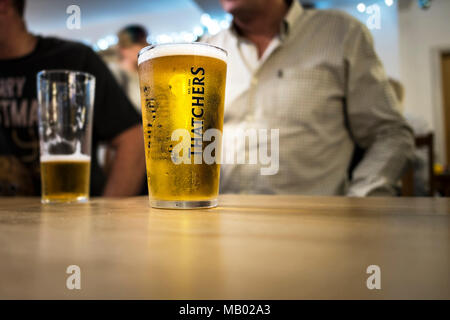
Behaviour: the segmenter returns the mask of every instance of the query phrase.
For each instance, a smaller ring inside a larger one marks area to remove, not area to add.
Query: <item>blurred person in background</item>
[[[138,112],[140,113],[141,109],[138,72],[138,54],[140,50],[148,45],[147,38],[148,34],[145,28],[139,25],[129,25],[118,32],[118,41],[119,69],[114,71],[116,78],[119,82]]]
[[[118,196],[130,196],[136,194],[141,190],[145,173],[143,137],[139,116],[103,62],[90,48],[79,43],[46,37],[36,36],[28,32],[24,20],[25,0],[0,0],[0,195],[40,195],[39,137],[37,127],[38,112],[36,96],[36,73],[44,69],[65,69],[83,71],[93,74],[96,79],[91,168],[91,195]],[[98,143],[104,141],[117,151],[110,174],[106,177],[98,164],[95,151]]]
[[[145,28],[139,25],[129,25],[120,30],[117,35],[118,39],[118,45],[103,51],[99,53],[126,94],[137,112],[141,114],[140,90],[138,72],[138,54],[141,49],[148,45],[147,38],[148,34]],[[115,155],[115,150],[107,145],[99,145],[100,161],[106,173],[110,172]],[[146,183],[144,183],[144,188],[141,194],[147,194]]]
[[[205,41],[228,50],[228,66],[224,130],[229,131],[263,128],[280,129],[279,160],[279,171],[276,175],[264,176],[260,174],[261,165],[222,165],[221,182],[221,193],[255,193],[372,196],[391,196],[396,194],[396,183],[413,157],[413,138],[411,130],[397,110],[397,101],[381,63],[375,52],[370,33],[364,25],[347,14],[335,11],[315,10],[304,10],[298,1],[276,0],[220,0],[225,11],[233,15],[232,26]],[[363,158],[353,171],[352,180],[348,180],[348,171],[355,145],[366,150]],[[246,152],[244,144],[237,152]],[[224,153],[228,152],[225,144]]]
[[[120,62],[123,68],[128,71],[137,73],[138,69],[138,54],[141,49],[148,45],[147,39],[148,33],[144,27],[139,25],[130,25],[125,27],[118,32],[118,40],[119,56]]]

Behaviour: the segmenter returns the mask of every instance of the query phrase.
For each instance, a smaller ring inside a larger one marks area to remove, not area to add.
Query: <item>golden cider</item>
[[[89,199],[89,193],[90,159],[86,156],[48,156],[41,158],[42,202],[62,202],[81,201]]]
[[[222,59],[210,56],[191,54],[175,54],[157,55],[140,63],[139,69],[143,125],[145,142],[148,183],[150,199],[168,201],[198,201],[209,200],[217,198],[219,186],[220,165],[218,163],[206,164],[203,160],[200,164],[193,158],[201,154],[208,142],[203,141],[202,136],[209,129],[223,130],[223,119],[226,73],[226,62]],[[190,163],[177,164],[173,162],[171,151],[178,142],[172,140],[172,133],[178,129],[186,129],[190,134],[191,144]]]

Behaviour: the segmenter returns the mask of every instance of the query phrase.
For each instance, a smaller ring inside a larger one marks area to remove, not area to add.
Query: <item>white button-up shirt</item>
[[[228,67],[225,106],[224,134],[241,130],[258,129],[279,129],[279,171],[273,175],[261,175],[261,164],[222,164],[221,177],[221,193],[309,194],[316,195],[349,195],[356,196],[393,194],[395,185],[407,163],[413,156],[413,137],[410,129],[396,109],[396,98],[374,49],[370,33],[358,20],[338,11],[304,10],[298,2],[294,0],[282,24],[280,33],[273,39],[261,58],[258,58],[257,48],[254,44],[239,35],[233,27],[205,40],[228,51]],[[352,181],[348,181],[348,171],[355,144],[367,150],[363,159],[354,171]],[[244,143],[232,146],[239,152],[250,152]],[[230,148],[225,135],[224,154]]]

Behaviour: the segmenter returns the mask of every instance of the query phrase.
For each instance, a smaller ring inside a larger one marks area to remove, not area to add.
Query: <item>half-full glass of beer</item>
[[[58,202],[83,202],[89,200],[91,141],[94,96],[95,92],[95,77],[90,74],[82,72],[65,70],[45,70],[38,73],[37,78],[37,89],[39,106],[38,117],[39,121],[42,203]]]
[[[146,152],[146,160],[150,206],[160,208],[173,208],[180,209],[207,208],[216,206],[219,188],[220,163],[227,62],[227,53],[223,49],[203,43],[186,43],[184,44],[165,44],[149,46],[141,50],[138,60],[144,136]]]

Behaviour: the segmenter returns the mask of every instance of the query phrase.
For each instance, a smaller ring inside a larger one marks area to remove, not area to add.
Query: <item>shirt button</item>
[[[257,77],[252,77],[251,82],[251,83],[253,86],[257,85],[258,81]]]

